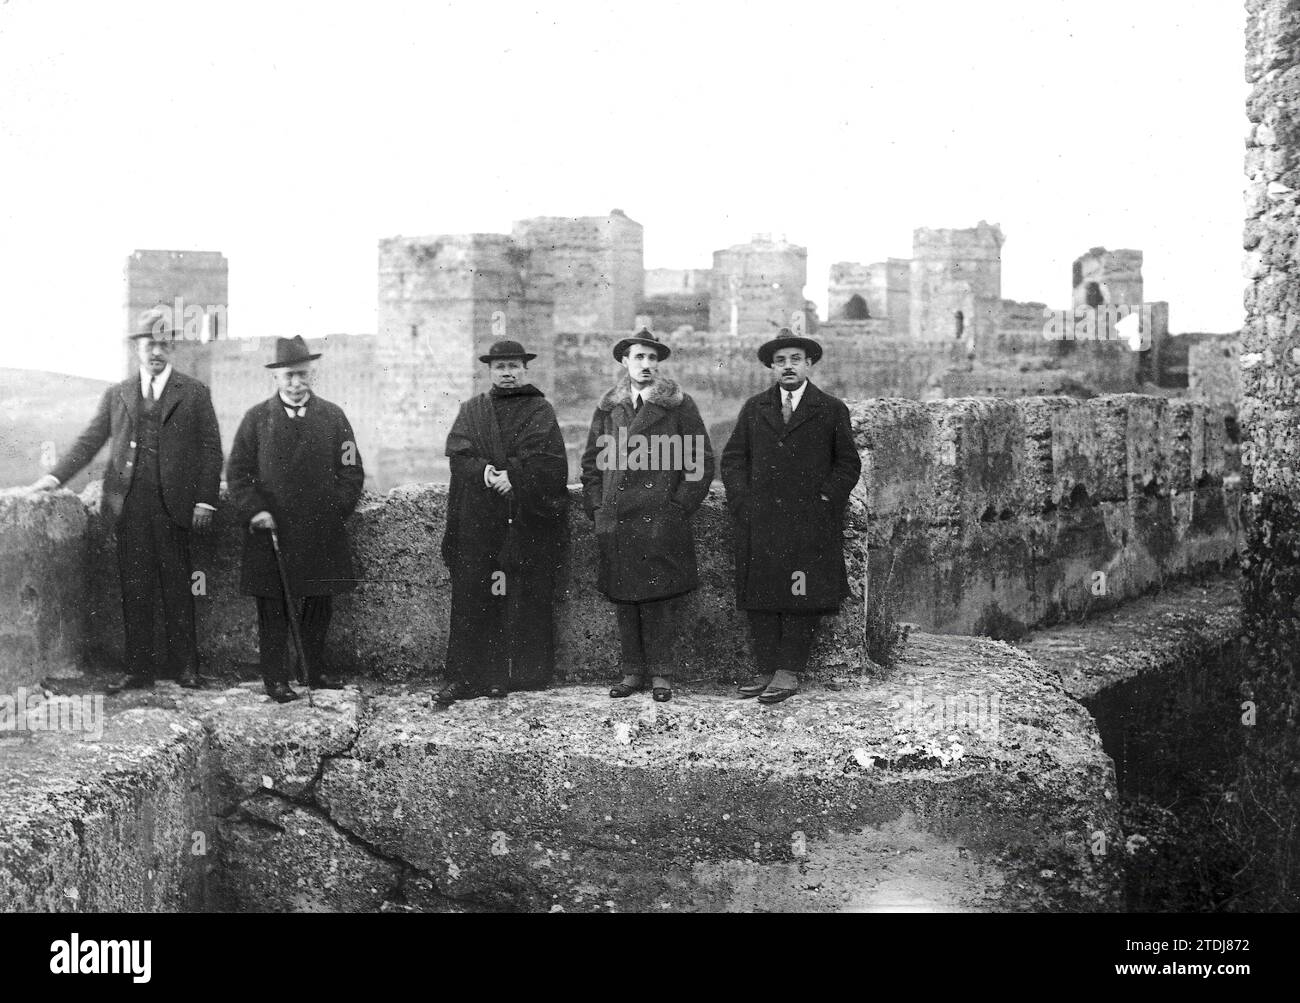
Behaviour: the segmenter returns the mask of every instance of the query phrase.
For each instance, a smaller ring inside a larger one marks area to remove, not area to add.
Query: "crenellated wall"
[[[844,547],[854,594],[820,639],[814,658],[819,672],[849,672],[860,667],[866,594],[889,597],[894,617],[936,632],[1014,637],[1028,627],[1112,606],[1174,579],[1222,566],[1236,557],[1239,536],[1238,450],[1228,412],[1195,402],[1117,394],[1085,401],[1061,397],[1006,401],[970,398],[923,403],[894,398],[850,404],[864,474],[846,512]],[[0,629],[17,639],[22,672],[9,667],[9,679],[24,683],[86,648],[94,665],[111,665],[121,657],[121,615],[111,526],[98,517],[86,520],[69,494],[50,499],[7,498],[0,513]],[[448,627],[450,583],[438,553],[445,517],[446,487],[413,484],[366,498],[350,525],[361,586],[338,604],[330,648],[337,668],[389,679],[428,679],[440,672]],[[750,670],[744,619],[734,607],[731,521],[717,486],[693,521],[703,587],[688,602],[680,669],[685,677],[738,678]],[[617,643],[613,607],[594,590],[596,543],[574,487],[569,554],[561,571],[557,623],[560,671],[569,679],[600,679],[616,673]],[[221,511],[216,536],[194,539],[195,568],[203,574],[198,610],[201,655],[213,670],[254,672],[256,663],[254,602],[237,591],[242,530]],[[81,497],[95,514],[97,484]]]

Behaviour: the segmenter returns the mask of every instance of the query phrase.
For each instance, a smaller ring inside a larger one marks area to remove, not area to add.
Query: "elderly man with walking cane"
[[[350,423],[340,407],[311,393],[313,363],[321,355],[310,353],[303,338],[277,339],[275,361],[266,366],[275,373],[277,393],[246,412],[234,440],[227,468],[227,481],[238,524],[246,526],[240,590],[257,599],[261,669],[267,694],[281,704],[299,697],[289,685],[287,646],[291,616],[297,617],[309,686],[327,689],[341,684],[324,673],[325,638],[332,612],[332,596],[353,590],[355,581],[345,521],[355,508],[363,491],[364,471]],[[287,603],[301,597],[301,615]],[[276,560],[282,559],[287,588]]]

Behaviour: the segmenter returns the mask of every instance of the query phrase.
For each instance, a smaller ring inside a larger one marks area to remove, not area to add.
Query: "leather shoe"
[[[474,688],[464,681],[453,680],[436,693],[434,699],[437,704],[444,708],[461,699],[466,699],[476,695]]]
[[[672,690],[668,687],[654,687],[652,691],[652,697],[655,702],[667,702],[671,700],[672,696]]]
[[[201,689],[203,686],[203,682],[196,669],[191,667],[183,670],[175,679],[180,687],[190,689]]]
[[[293,690],[287,682],[266,683],[266,691],[268,696],[274,701],[278,703],[286,703],[299,699],[300,694]]]
[[[495,684],[488,687],[484,695],[491,699],[505,699],[508,695],[508,690],[504,685]]]
[[[631,685],[623,682],[619,682],[612,687],[609,692],[610,697],[615,699],[627,697],[636,693],[641,692],[644,688],[643,684]]]
[[[140,673],[141,674],[129,674],[120,682],[120,689],[154,689],[155,683],[153,676]]]
[[[768,687],[772,678],[770,674],[766,676],[757,676],[752,679],[750,683],[740,686],[738,690],[739,695],[742,699],[746,699],[760,696]]]
[[[798,688],[773,688],[769,686],[758,697],[760,703],[767,705],[778,703],[798,693]]]

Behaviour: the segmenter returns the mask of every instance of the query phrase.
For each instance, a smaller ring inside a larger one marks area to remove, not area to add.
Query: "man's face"
[[[807,380],[813,365],[802,349],[779,349],[773,355],[772,368],[782,389],[792,391],[796,390]]]
[[[287,400],[296,405],[302,404],[309,394],[313,372],[312,363],[303,363],[274,370],[275,378],[278,389]]]
[[[501,388],[511,388],[524,385],[527,381],[526,364],[522,359],[496,359],[489,364],[492,387]]]
[[[141,369],[146,372],[152,377],[162,373],[170,360],[172,347],[169,340],[155,340],[150,338],[140,337],[135,340],[137,356]]]
[[[659,363],[658,350],[635,343],[621,361],[628,373],[630,379],[636,386],[645,386],[653,383],[656,377]]]

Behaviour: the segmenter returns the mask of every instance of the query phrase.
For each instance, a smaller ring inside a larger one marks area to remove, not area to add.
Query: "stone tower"
[[[1122,249],[1110,251],[1103,247],[1094,247],[1074,261],[1072,278],[1073,306],[1099,306],[1107,304],[1139,306],[1143,301],[1143,280],[1142,276],[1143,254],[1142,250]]]
[[[512,233],[517,244],[532,253],[532,268],[551,276],[554,332],[570,333],[628,331],[634,326],[637,305],[642,296],[644,279],[643,227],[617,208],[604,217],[538,217],[515,222]]]
[[[548,297],[549,277],[534,271],[531,251],[520,249],[509,236],[498,234],[462,234],[413,238],[395,237],[379,242],[377,367],[380,375],[380,434],[377,460],[386,484],[448,479],[449,469],[444,452],[446,438],[461,402],[488,388],[487,367],[477,360],[499,336],[494,329],[494,316],[505,323],[505,336],[521,342],[539,358],[529,365],[531,380],[548,393],[553,385],[552,304]]]
[[[127,334],[142,311],[157,307],[167,310],[178,338],[199,343],[228,338],[228,261],[222,253],[213,251],[135,250],[127,259],[124,267],[125,287],[124,322],[123,334]],[[127,345],[127,374],[135,370],[134,347]]]
[[[910,333],[913,340],[933,342],[951,341],[960,338],[968,339],[992,332],[1001,295],[1001,247],[1005,239],[998,226],[982,221],[975,227],[963,229],[918,229],[914,231],[910,279]]]
[[[807,271],[807,249],[782,239],[774,241],[769,234],[759,234],[750,242],[714,252],[710,301],[710,330],[733,334],[775,334],[778,329],[789,325],[792,313],[807,308],[804,293]]]

